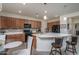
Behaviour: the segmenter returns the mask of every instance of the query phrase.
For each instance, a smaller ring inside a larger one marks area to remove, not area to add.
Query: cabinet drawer
[[[14,35],[7,35],[7,40],[11,40],[18,41],[25,41],[25,35],[23,34],[18,34]]]

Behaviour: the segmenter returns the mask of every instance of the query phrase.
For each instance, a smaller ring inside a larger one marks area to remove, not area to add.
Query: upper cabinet
[[[1,16],[0,19],[0,24],[1,22],[0,27],[1,28],[7,29],[20,28],[24,28],[24,19],[22,19],[10,17]]]
[[[24,28],[24,24],[31,24],[32,28],[35,29],[41,29],[41,21],[31,20],[22,19],[18,18],[10,17],[1,16],[0,19],[0,28],[9,29],[17,29],[15,28],[19,29],[17,28],[21,29]]]
[[[1,28],[4,28],[5,29],[11,26],[12,25],[8,25],[12,22],[10,22],[8,17],[4,17],[2,15],[0,20],[1,22]]]
[[[24,19],[20,19],[16,20],[16,27],[19,28],[24,28]]]
[[[40,23],[38,20],[37,23],[37,28],[41,29],[41,20]]]
[[[41,29],[41,21],[30,20],[26,20],[25,23],[26,24],[31,24],[31,27],[34,29]]]
[[[56,21],[52,22],[48,22],[47,25],[49,31],[53,31],[52,30],[53,25],[59,25],[60,23],[60,21]]]

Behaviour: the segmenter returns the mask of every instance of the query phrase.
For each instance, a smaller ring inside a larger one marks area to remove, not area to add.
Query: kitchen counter
[[[3,34],[8,35],[20,34],[23,34],[25,32],[7,32]]]
[[[56,38],[63,37],[63,44],[65,48],[66,44],[65,41],[70,39],[71,34],[67,34],[59,33],[38,33],[36,34],[31,34],[36,37],[36,50],[39,51],[50,51],[51,49],[51,43],[55,41],[55,36]]]
[[[23,32],[24,34],[23,29],[8,29],[4,30],[0,30],[0,32],[5,32],[1,34],[8,35],[19,34],[23,34]]]

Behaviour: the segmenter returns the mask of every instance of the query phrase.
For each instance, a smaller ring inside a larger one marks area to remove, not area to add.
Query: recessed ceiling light
[[[18,12],[21,13],[23,11],[19,10]]]
[[[39,16],[37,13],[36,17],[38,18]]]
[[[46,14],[43,18],[45,21],[47,18]]]
[[[26,5],[26,3],[21,3],[24,5]]]
[[[67,17],[64,17],[64,21],[68,20],[67,19]]]
[[[47,10],[45,10],[44,13],[47,13]]]

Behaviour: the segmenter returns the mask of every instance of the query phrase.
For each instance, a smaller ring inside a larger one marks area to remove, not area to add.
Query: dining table
[[[10,42],[4,45],[5,50],[6,49],[15,48],[21,45],[23,43],[20,41],[13,41],[15,42]]]

